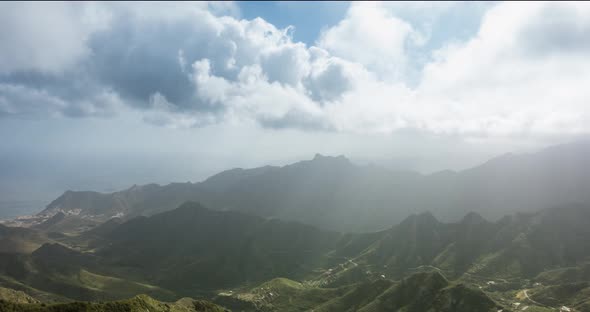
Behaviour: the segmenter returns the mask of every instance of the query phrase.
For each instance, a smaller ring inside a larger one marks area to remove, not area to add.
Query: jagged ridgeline
[[[24,229],[0,227],[1,241],[13,242],[0,255],[0,285],[22,291],[45,304],[8,301],[3,304],[18,309],[53,309],[51,302],[90,301],[79,305],[99,311],[109,304],[133,307],[149,302],[175,302],[183,297],[202,299],[235,311],[486,311],[509,310],[517,303],[538,311],[564,306],[584,311],[588,304],[585,297],[590,248],[590,206],[582,204],[563,205],[537,212],[510,215],[491,222],[476,213],[469,213],[457,222],[441,222],[431,213],[414,214],[385,230],[369,233],[345,233],[322,230],[308,225],[251,215],[239,212],[210,210],[198,203],[188,202],[173,210],[146,217],[138,217],[127,221],[115,219],[80,234],[59,234],[38,228]],[[173,307],[171,303],[153,303],[153,307]],[[134,296],[144,293],[154,300]],[[119,303],[98,303],[114,300]]]
[[[318,155],[312,160],[299,162],[281,167],[268,166],[252,169],[234,169],[222,172],[198,183],[175,183],[162,186],[154,184],[135,186],[123,191],[106,194],[94,192],[80,192],[68,191],[48,205],[38,219],[47,223],[37,226],[59,232],[78,232],[86,230],[113,217],[127,219],[142,215],[147,216],[174,209],[186,201],[196,201],[213,210],[231,210],[261,216],[301,222],[326,230],[345,232],[368,232],[382,230],[400,222],[410,214],[430,211],[440,220],[447,222],[455,221],[473,211],[492,221],[516,212],[529,212],[575,202],[590,202],[590,170],[586,163],[590,156],[590,142],[580,142],[552,147],[533,154],[500,156],[472,169],[457,172],[445,171],[427,175],[406,171],[394,171],[371,165],[355,165],[344,157],[330,157]]]

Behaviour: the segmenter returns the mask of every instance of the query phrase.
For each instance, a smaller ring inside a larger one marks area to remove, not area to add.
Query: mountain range
[[[469,212],[476,212],[490,220],[497,220],[505,215],[517,212],[529,212],[570,203],[582,203],[590,201],[590,170],[586,163],[590,156],[590,142],[584,141],[547,148],[532,154],[515,155],[509,154],[495,158],[479,166],[458,172],[444,171],[426,175],[404,171],[393,171],[374,165],[356,165],[343,156],[333,157],[317,155],[312,159],[281,167],[268,166],[251,169],[233,169],[222,172],[198,183],[174,183],[162,186],[155,184],[132,187],[126,190],[107,194],[88,191],[67,191],[48,205],[38,216],[43,222],[61,212],[67,217],[52,226],[57,230],[68,231],[85,230],[114,217],[128,219],[138,216],[148,216],[173,209],[187,201],[196,201],[214,210],[231,210],[264,217],[295,221],[315,226],[321,229],[348,232],[362,232],[382,230],[411,214],[429,211],[443,221],[456,221]]]
[[[344,157],[317,156],[313,159],[286,166],[227,170],[199,183],[149,184],[109,194],[67,191],[39,214],[0,224],[0,311],[366,311],[442,312],[461,311],[590,311],[590,202],[588,193],[590,174],[583,163],[590,154],[590,143],[560,145],[527,155],[504,155],[470,170],[424,175],[412,172],[390,171],[377,166],[357,166]]]
[[[259,217],[238,212],[210,210],[197,203],[185,203],[176,209],[146,217],[138,217],[128,221],[112,220],[90,231],[76,235],[49,235],[38,229],[23,229],[46,239],[43,245],[31,252],[17,248],[0,253],[0,286],[18,289],[45,300],[121,300],[145,293],[159,300],[171,302],[187,296],[204,299],[233,310],[244,311],[419,311],[488,311],[508,310],[515,299],[511,293],[528,289],[532,297],[551,292],[552,298],[532,299],[553,307],[566,304],[584,308],[589,303],[577,292],[562,296],[563,288],[577,286],[580,291],[590,290],[579,273],[590,267],[590,204],[560,206],[535,212],[512,214],[492,223],[476,213],[469,213],[458,222],[444,223],[428,212],[413,215],[385,230],[368,233],[343,233],[322,230],[303,224]],[[14,231],[2,231],[4,241],[23,235]]]

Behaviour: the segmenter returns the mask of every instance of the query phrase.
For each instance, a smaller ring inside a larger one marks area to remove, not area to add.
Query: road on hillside
[[[548,306],[544,304],[538,302],[529,297],[528,292],[527,294],[528,289],[524,289],[523,292],[525,296],[530,302],[539,306],[550,308],[554,308],[549,306]]]

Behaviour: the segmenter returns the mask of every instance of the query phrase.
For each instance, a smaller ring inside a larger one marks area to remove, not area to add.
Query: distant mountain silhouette
[[[149,215],[173,209],[186,201],[197,201],[215,210],[233,210],[261,216],[298,221],[330,230],[347,231],[372,231],[386,228],[413,213],[429,211],[443,221],[456,221],[472,210],[488,219],[495,220],[507,214],[531,211],[571,203],[590,201],[590,142],[580,142],[551,147],[533,154],[500,156],[474,168],[458,172],[447,171],[428,175],[402,171],[392,171],[373,165],[361,166],[355,165],[343,156],[333,157],[317,155],[312,159],[281,167],[269,166],[251,169],[232,169],[217,174],[199,183],[175,183],[163,186],[152,184],[132,187],[126,190],[109,194],[68,191],[48,205],[40,215],[52,215],[60,211],[102,221],[114,216],[129,218],[140,215]]]

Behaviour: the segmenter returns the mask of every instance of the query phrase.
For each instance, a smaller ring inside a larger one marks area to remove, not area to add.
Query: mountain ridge
[[[198,201],[215,210],[234,210],[267,217],[273,217],[307,223],[327,230],[362,232],[384,229],[411,214],[428,211],[445,221],[458,220],[472,210],[493,221],[513,212],[526,212],[574,202],[590,202],[590,170],[584,164],[590,157],[590,143],[584,142],[547,148],[535,153],[497,157],[479,166],[453,173],[442,172],[425,175],[414,172],[394,171],[370,165],[357,166],[343,156],[336,157],[317,155],[312,159],[283,166],[267,166],[250,169],[235,168],[221,172],[197,183],[173,183],[161,186],[156,184],[132,187],[115,193],[79,192],[67,191],[38,215],[48,217],[61,211],[73,218],[95,219],[100,223],[112,217],[132,218],[139,215],[149,215],[173,209],[186,201]]]
[[[492,299],[489,294],[506,298],[507,294],[493,292],[493,288],[526,289],[529,280],[548,284],[531,293],[554,293],[562,289],[557,286],[581,282],[570,275],[587,270],[585,264],[590,257],[590,204],[572,205],[547,209],[532,213],[519,213],[491,222],[475,213],[468,213],[459,221],[452,223],[441,222],[432,213],[426,212],[414,214],[382,231],[364,234],[327,232],[308,225],[251,215],[240,212],[211,210],[197,203],[188,202],[173,210],[122,222],[117,220],[84,234],[62,236],[57,243],[46,243],[29,255],[0,255],[0,283],[30,287],[36,291],[51,293],[78,300],[119,299],[146,292],[160,300],[172,300],[197,294],[216,303],[247,311],[305,311],[311,308],[326,311],[385,311],[393,304],[409,311],[467,311],[483,302],[485,311],[500,310],[496,298]],[[431,295],[414,292],[421,282]],[[579,304],[579,300],[564,298],[559,302]],[[278,294],[290,299],[275,299]]]

